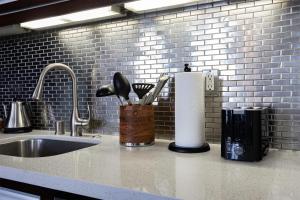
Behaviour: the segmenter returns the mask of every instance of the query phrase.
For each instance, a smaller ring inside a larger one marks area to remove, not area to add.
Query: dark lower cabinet
[[[45,200],[96,200],[96,198],[93,198],[75,194],[46,188],[34,185],[23,183],[0,178],[0,187],[4,188],[8,188],[7,193],[11,192],[13,194],[15,190],[16,194],[16,195],[20,196],[24,195],[24,199],[35,199]],[[3,195],[7,194],[5,190],[3,190],[2,195]],[[28,198],[25,198],[27,194]],[[0,194],[1,195],[1,191]],[[1,200],[1,196],[0,197]]]

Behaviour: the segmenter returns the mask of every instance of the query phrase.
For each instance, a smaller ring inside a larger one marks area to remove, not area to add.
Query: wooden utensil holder
[[[120,144],[126,146],[146,146],[154,144],[155,133],[154,132],[154,109],[152,105],[129,105],[125,106],[120,106]]]

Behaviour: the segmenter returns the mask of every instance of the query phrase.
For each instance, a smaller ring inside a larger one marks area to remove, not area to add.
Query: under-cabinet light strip
[[[158,1],[148,0],[140,0],[136,1],[123,4],[125,8],[133,12],[138,13],[150,12],[158,10],[173,8],[192,3],[196,3],[200,1],[198,0],[162,0]],[[206,1],[210,1],[208,0],[203,0]]]
[[[116,17],[120,16],[124,16],[123,15],[120,10],[121,10],[120,7],[114,6],[109,6],[107,7],[97,8],[84,11],[76,12],[64,15],[53,17],[46,18],[38,20],[29,21],[27,22],[21,23],[21,27],[27,28],[30,29],[42,29],[59,26],[64,25],[68,25],[75,24],[79,22],[86,22]]]

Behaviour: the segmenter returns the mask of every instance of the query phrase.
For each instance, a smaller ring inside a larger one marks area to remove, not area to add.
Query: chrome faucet
[[[44,82],[45,80],[45,76],[48,72],[49,71],[53,69],[60,69],[65,70],[70,74],[72,81],[72,85],[73,105],[72,114],[70,122],[71,132],[71,136],[78,136],[80,135],[78,131],[78,126],[87,126],[90,120],[90,110],[88,106],[88,115],[89,115],[88,119],[82,119],[79,117],[78,110],[77,89],[77,81],[76,76],[72,69],[66,65],[59,63],[52,63],[54,64],[50,64],[43,69],[40,76],[36,87],[32,96],[33,99],[39,100],[42,98],[42,94]]]

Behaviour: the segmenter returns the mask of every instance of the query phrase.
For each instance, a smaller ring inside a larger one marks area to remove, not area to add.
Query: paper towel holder
[[[189,64],[185,63],[187,64],[184,64],[185,68],[184,66],[184,72],[191,72],[191,67],[190,69]]]
[[[184,147],[178,146],[174,143],[176,142],[173,142],[169,144],[168,149],[171,151],[182,153],[199,153],[206,152],[210,150],[210,148],[209,144],[205,142],[201,147]]]
[[[198,124],[198,120],[196,123],[192,123],[185,124],[183,128],[178,129],[175,127],[175,142],[169,143],[168,150],[180,153],[199,153],[206,152],[210,150],[209,144],[205,141],[204,128],[204,121],[200,119],[202,126]],[[197,73],[191,73],[191,69],[186,62],[183,73],[176,74],[176,79],[179,78],[179,82],[175,84],[175,89],[185,78],[189,78],[190,81],[192,76],[192,83],[196,79],[197,86],[202,85],[199,88],[204,90],[204,83],[202,74]],[[175,98],[175,111],[177,108],[176,102],[178,96],[180,101],[178,105],[178,110],[182,109],[186,110],[185,100],[182,99],[181,96],[176,93]],[[175,115],[175,125],[178,122],[182,122],[182,118],[179,117],[177,121],[176,114]],[[195,115],[191,115],[187,114],[190,118],[195,119]],[[204,104],[198,105],[201,111],[201,106],[205,108]],[[199,108],[197,113],[196,111],[196,117],[199,116]],[[200,114],[203,114],[203,118],[205,118],[203,110]],[[202,102],[205,101],[203,96]],[[196,136],[198,137],[188,137],[191,136]],[[202,79],[203,84],[200,83]],[[184,81],[184,85],[187,83]],[[179,137],[177,139],[177,133]],[[186,121],[189,122],[189,120]]]

